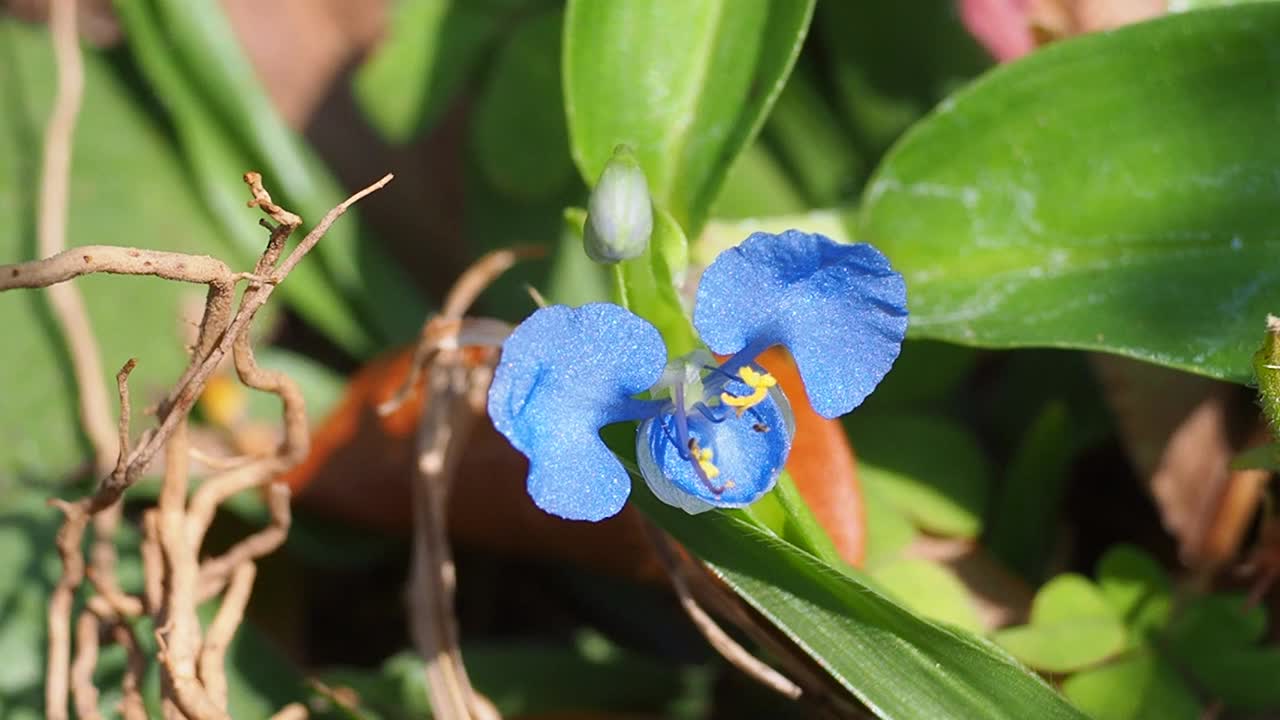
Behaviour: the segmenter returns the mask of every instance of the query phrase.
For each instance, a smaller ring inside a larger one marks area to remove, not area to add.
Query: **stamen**
[[[743,383],[752,389],[751,394],[744,396],[736,396],[724,391],[720,396],[721,400],[725,405],[734,407],[739,418],[745,410],[753,407],[763,401],[767,395],[768,389],[777,385],[777,379],[767,372],[759,372],[749,366],[743,366],[741,370],[741,379]]]
[[[727,489],[734,487],[733,480],[728,480],[722,485],[717,486],[712,480],[720,475],[720,471],[712,461],[713,451],[709,448],[701,448],[695,438],[690,438],[688,447],[694,459],[692,463],[696,473],[706,488],[715,495],[719,496]]]

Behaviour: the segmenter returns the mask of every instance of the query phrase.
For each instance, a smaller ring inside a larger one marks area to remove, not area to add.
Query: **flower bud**
[[[645,252],[653,229],[652,206],[646,178],[630,147],[619,145],[606,165],[588,201],[588,211],[583,235],[586,254],[595,262],[609,264],[637,257]]]

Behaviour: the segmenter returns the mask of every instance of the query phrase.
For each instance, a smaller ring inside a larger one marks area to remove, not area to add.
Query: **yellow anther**
[[[737,415],[741,416],[744,411],[756,405],[764,400],[769,388],[776,386],[777,380],[767,372],[758,372],[749,366],[745,366],[741,369],[739,374],[744,384],[752,389],[751,394],[744,396],[735,396],[725,392],[721,392],[721,401],[726,405],[735,408]]]
[[[693,460],[697,462],[699,467],[708,479],[711,480],[719,476],[720,472],[718,468],[713,462],[713,451],[709,448],[702,448],[697,445],[696,441],[691,441],[691,452]]]

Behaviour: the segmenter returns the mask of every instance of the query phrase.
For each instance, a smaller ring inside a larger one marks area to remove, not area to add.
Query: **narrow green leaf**
[[[785,633],[846,688],[882,718],[919,719],[1079,718],[1083,717],[1035,675],[1022,668],[995,647],[978,637],[927,622],[888,600],[854,575],[837,572],[812,556],[731,515],[715,512],[694,517],[658,502],[637,479],[633,498],[645,513],[711,566],[742,598]]]
[[[985,545],[996,557],[1025,578],[1038,582],[1043,576],[1046,561],[1058,536],[1061,503],[1068,478],[1069,464],[1073,454],[1067,409],[1063,402],[1053,399],[1038,415],[1027,429],[1008,466],[995,503],[992,520],[985,538]]]
[[[486,85],[477,102],[473,119],[472,148],[478,166],[493,186],[514,197],[527,200],[541,200],[558,194],[574,177],[561,98],[560,60],[563,13],[557,8],[536,15],[522,22],[511,34],[495,57]]]
[[[473,0],[398,0],[393,5],[387,36],[356,72],[352,86],[356,100],[372,124],[389,140],[396,143],[407,143],[422,130],[433,125],[463,84],[485,52],[497,38],[505,14],[490,4]]]
[[[756,134],[783,85],[802,44],[814,6],[813,0],[715,0],[693,3],[678,0],[571,0],[567,8],[563,67],[566,105],[573,155],[583,179],[594,183],[616,145],[625,143],[635,149],[648,176],[656,203],[668,208],[679,223],[693,234],[697,234],[734,158]]]
[[[846,565],[834,543],[817,519],[796,486],[789,473],[784,469],[779,476],[777,486],[771,494],[777,498],[785,513],[785,520],[781,535],[783,539],[810,553],[832,567],[842,568]]]
[[[123,13],[125,6],[149,4],[153,11],[137,10],[130,13],[134,20],[129,36],[139,20],[152,24],[152,43],[162,44],[167,71],[158,70],[155,63],[142,64],[149,79],[162,71],[176,77],[169,84],[186,83],[185,93],[202,114],[202,122],[218,125],[234,152],[246,154],[260,171],[279,201],[303,217],[309,227],[348,195],[301,138],[286,126],[274,108],[242,50],[221,7],[214,3],[186,3],[179,0],[141,0],[118,3]],[[374,328],[384,341],[412,336],[427,312],[421,298],[401,269],[369,238],[360,238],[357,213],[330,229],[316,251],[323,267],[344,300],[361,308],[362,324]]]
[[[936,415],[893,413],[856,413],[845,418],[851,441],[859,456],[859,473],[864,485],[873,486],[921,528],[943,535],[958,537],[975,537],[981,530],[990,482],[990,471],[986,459],[971,432],[954,422]]]
[[[266,232],[255,223],[262,213],[245,207],[248,195],[240,176],[257,165],[249,152],[237,144],[233,137],[208,114],[205,105],[171,59],[171,50],[146,1],[118,3],[118,14],[130,37],[130,49],[159,99],[171,117],[176,135],[206,208],[205,214],[231,242],[230,246],[237,255],[238,262],[249,268],[265,248]],[[344,301],[337,288],[317,263],[301,263],[280,288],[281,296],[295,308],[303,318],[349,352],[362,354],[374,350],[375,340],[361,324],[350,304]],[[163,246],[156,249],[174,249]]]
[[[1059,43],[998,69],[948,100],[907,134],[882,164],[865,195],[860,237],[881,247],[907,279],[912,335],[990,347],[1045,346],[1097,349],[1237,382],[1248,382],[1258,323],[1280,304],[1280,269],[1272,260],[1280,249],[1275,213],[1280,197],[1273,169],[1280,164],[1280,147],[1275,142],[1275,77],[1280,68],[1273,41],[1280,29],[1280,4],[1262,3],[1178,15]]]
[[[857,189],[856,184],[867,171],[864,161],[834,115],[811,69],[802,64],[793,71],[762,133],[777,148],[783,161],[803,190],[810,206],[823,207],[838,204]]]
[[[873,570],[871,575],[890,595],[909,609],[928,619],[949,624],[974,633],[981,633],[983,628],[972,599],[964,585],[949,569],[937,563],[917,558],[912,558],[882,565]]]

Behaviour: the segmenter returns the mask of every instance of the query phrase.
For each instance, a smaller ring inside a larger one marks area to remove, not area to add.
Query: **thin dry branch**
[[[93,681],[93,672],[98,660],[100,624],[98,616],[87,610],[81,613],[76,623],[76,635],[77,653],[70,669],[72,693],[78,717],[82,720],[94,720],[102,718],[98,709],[99,693]]]
[[[270,486],[267,499],[271,520],[267,527],[241,540],[220,556],[205,561],[200,565],[199,588],[199,600],[203,601],[220,593],[236,568],[273,552],[285,541],[291,523],[290,490],[286,484],[278,482]]]
[[[259,206],[276,222],[265,250],[253,272],[236,274],[214,258],[101,246],[53,253],[44,260],[0,267],[0,290],[53,285],[86,274],[101,272],[146,275],[209,285],[209,291],[191,362],[157,411],[158,425],[144,433],[135,447],[130,450],[128,376],[135,363],[131,360],[116,376],[122,409],[111,442],[117,448],[113,466],[106,460],[99,463],[102,480],[95,492],[77,502],[52,501],[65,515],[56,542],[64,569],[49,602],[49,653],[45,700],[50,717],[65,718],[70,679],[70,618],[73,595],[88,573],[98,595],[90,596],[89,611],[82,620],[75,680],[78,709],[86,714],[91,696],[97,698],[91,682],[99,632],[109,628],[120,643],[138,647],[125,620],[145,612],[154,617],[162,667],[162,691],[166,717],[225,718],[225,684],[220,685],[214,670],[212,697],[197,672],[198,659],[220,657],[221,638],[233,633],[244,608],[235,609],[244,588],[234,582],[212,642],[203,641],[195,607],[202,586],[222,588],[230,571],[222,566],[246,562],[278,547],[289,524],[287,493],[272,492],[272,526],[246,540],[211,565],[202,579],[198,558],[199,548],[217,505],[238,490],[261,486],[304,457],[309,439],[301,393],[287,376],[257,367],[248,338],[248,326],[278,285],[352,203],[390,182],[389,175],[352,196],[329,212],[281,263],[288,237],[302,220],[272,202],[256,173],[245,175],[252,195],[251,206]],[[229,353],[246,385],[278,395],[284,404],[285,441],[276,455],[212,478],[187,504],[187,416],[214,371]],[[113,532],[119,500],[162,449],[166,454],[165,477],[157,509],[144,514],[143,558],[146,591],[141,599],[123,594],[115,583]],[[126,679],[126,716],[144,715],[136,690],[141,672],[135,667]],[[87,573],[80,545],[90,519],[98,529],[92,569]],[[251,282],[236,307],[235,285],[246,278]],[[92,620],[95,630],[90,640],[87,627]]]
[[[241,623],[252,589],[257,567],[251,562],[243,562],[231,574],[229,585],[215,618],[209,627],[199,657],[199,676],[209,696],[218,707],[225,710],[228,704],[225,668],[225,655],[236,630]]]
[[[454,604],[455,569],[447,536],[446,506],[462,451],[478,418],[482,417],[497,353],[493,351],[509,333],[509,326],[494,320],[464,319],[465,312],[481,291],[518,260],[541,251],[527,248],[491,252],[463,274],[446,300],[444,312],[425,323],[407,381],[379,411],[391,412],[408,397],[428,363],[427,398],[416,438],[418,460],[413,492],[414,543],[410,590],[411,628],[418,651],[424,661],[426,679],[434,716],[446,720],[474,720],[500,717],[491,703],[472,688],[461,656]],[[462,348],[473,344],[491,349],[481,360],[469,359]]]
[[[124,720],[146,720],[147,714],[141,691],[141,685],[146,672],[146,662],[132,627],[124,622],[118,622],[112,626],[112,638],[115,643],[125,648],[127,656],[127,661],[122,680],[122,698],[120,704],[120,711]]]
[[[677,551],[667,534],[645,518],[642,523],[666,571],[682,607],[691,621],[712,647],[731,664],[756,681],[791,700],[798,700],[804,692],[799,686],[750,653],[721,628],[703,608],[694,597],[679,561]]]

